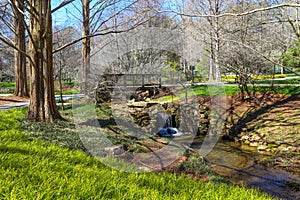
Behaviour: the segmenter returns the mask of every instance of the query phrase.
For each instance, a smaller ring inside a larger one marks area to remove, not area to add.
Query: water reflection
[[[232,183],[240,183],[245,184],[250,187],[254,187],[259,189],[264,192],[268,193],[276,197],[293,200],[300,199],[300,178],[293,175],[285,171],[266,167],[260,164],[255,164],[255,157],[262,156],[255,152],[240,149],[238,145],[232,142],[219,141],[208,155],[204,156],[214,171],[221,175],[228,177]],[[191,147],[195,149],[200,149],[202,144],[203,138],[200,137],[193,140]],[[295,185],[291,188],[291,183]],[[181,142],[179,138],[178,137],[178,142]],[[187,139],[188,138],[184,138],[183,141]]]

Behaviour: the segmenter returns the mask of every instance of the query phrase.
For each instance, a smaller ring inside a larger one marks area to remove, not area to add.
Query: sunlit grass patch
[[[15,109],[7,111],[1,111],[0,116],[4,121],[0,127],[0,199],[272,199],[266,195],[262,194],[255,190],[226,184],[206,183],[188,177],[167,173],[129,173],[115,170],[106,166],[96,158],[86,155],[86,153],[53,144],[40,139],[27,136],[20,128],[21,123],[20,121],[25,115],[26,109]],[[42,132],[51,129],[45,125],[38,124],[31,131],[38,129]],[[58,124],[57,126],[64,130],[64,124]],[[65,134],[62,130],[61,135]]]
[[[15,82],[0,82],[1,87],[6,88],[14,88],[15,86]]]

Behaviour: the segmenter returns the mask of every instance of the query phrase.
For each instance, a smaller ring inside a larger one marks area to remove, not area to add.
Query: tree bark
[[[214,79],[213,70],[214,58],[213,54],[214,50],[213,43],[213,31],[210,31],[210,43],[209,58],[209,82],[212,82]]]
[[[58,74],[59,82],[60,94],[60,98],[62,109],[62,111],[66,110],[64,108],[64,106],[63,94],[62,91],[63,93],[62,88],[63,90],[62,85],[62,68],[63,70],[61,60],[59,63],[59,76]]]
[[[215,16],[213,22],[214,28],[213,26],[214,31],[215,43],[214,61],[215,67],[215,77],[217,82],[221,82],[221,78],[219,62],[220,43],[220,38],[219,33],[220,29],[219,24],[219,19],[216,17]],[[220,0],[215,0],[214,9],[215,14],[218,15],[220,14]]]
[[[63,119],[59,113],[56,104],[55,100],[54,87],[53,64],[52,43],[52,29],[51,6],[51,1],[47,0],[30,0],[30,3],[34,10],[32,10],[30,17],[30,24],[29,33],[31,37],[29,48],[29,55],[31,59],[30,65],[30,103],[27,115],[28,119],[36,121],[40,121],[50,123],[57,119]]]
[[[14,24],[15,30],[14,41],[15,45],[18,50],[15,49],[14,52],[15,80],[16,84],[14,94],[17,96],[24,97],[28,97],[29,95],[27,83],[26,61],[26,55],[23,53],[26,52],[25,28],[24,15],[20,12],[24,12],[24,0],[14,0],[13,10],[14,14]]]
[[[82,39],[83,37],[82,44],[82,79],[81,92],[85,93],[83,94],[88,94],[88,78],[90,67],[90,51],[91,53],[90,41],[90,0],[84,0],[83,3],[82,7],[83,15],[82,34]]]

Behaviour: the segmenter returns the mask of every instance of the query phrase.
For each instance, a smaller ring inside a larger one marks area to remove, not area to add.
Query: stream
[[[228,177],[231,182],[237,184],[244,184],[249,187],[253,187],[258,189],[263,192],[267,193],[275,197],[291,200],[295,200],[300,199],[300,177],[295,176],[290,173],[285,171],[264,166],[255,162],[255,158],[256,159],[263,156],[257,152],[248,150],[241,149],[239,145],[234,142],[222,141],[222,140],[217,142],[209,154],[206,155],[205,158],[212,169],[218,174],[223,176]],[[195,139],[190,146],[191,148],[199,150],[204,139],[200,137]],[[178,142],[183,141],[189,140],[188,136],[183,137],[185,138],[177,137]],[[291,184],[295,186],[291,187]]]
[[[187,134],[177,137],[175,137],[171,140],[177,143],[184,144],[196,150],[201,150],[200,153],[207,152],[204,156],[209,166],[218,174],[226,177],[234,184],[243,184],[249,187],[256,188],[275,197],[283,199],[294,200],[300,200],[300,177],[286,171],[272,168],[257,163],[256,161],[266,156],[257,152],[256,148],[252,150],[241,148],[241,145],[234,142],[225,141],[207,137],[201,136],[194,138],[196,136],[192,134]],[[176,127],[173,122],[172,115],[158,114],[157,123],[158,121],[158,128]],[[159,169],[162,164],[160,159],[152,159],[157,157],[157,155],[151,155],[145,161],[145,157],[141,158],[137,157],[135,159],[140,162],[143,161],[146,166],[152,165],[153,169],[155,168],[153,163],[157,163]],[[123,110],[122,106],[117,110]],[[170,158],[169,153],[165,157]],[[140,112],[139,109],[133,112]]]

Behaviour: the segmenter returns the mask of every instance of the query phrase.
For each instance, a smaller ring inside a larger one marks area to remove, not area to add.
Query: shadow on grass
[[[279,107],[288,103],[297,100],[299,100],[299,96],[300,94],[299,89],[291,88],[290,90],[286,91],[285,92],[285,93],[290,95],[291,96],[285,95],[280,98],[281,99],[276,100],[272,99],[272,97],[269,92],[265,92],[260,98],[253,97],[255,103],[249,107],[246,111],[242,112],[242,114],[234,113],[233,109],[234,110],[236,105],[232,105],[229,109],[229,119],[232,124],[229,134],[236,136],[242,132],[243,130],[247,129],[247,123],[249,123],[257,119],[262,120],[264,120],[259,118],[264,114],[269,112],[273,109],[277,107]],[[299,123],[289,122],[286,120],[281,123],[289,123],[282,126],[292,126],[299,125]],[[236,122],[234,122],[234,117],[238,118]],[[274,122],[278,122],[281,120],[271,120]],[[273,102],[270,104],[265,103],[268,102],[268,101]],[[289,109],[283,109],[286,111],[290,110],[291,108]],[[264,103],[268,104],[264,106]]]
[[[27,150],[19,148],[4,146],[2,146],[4,145],[0,146],[0,152],[7,153],[11,153],[15,154],[13,153],[21,154],[30,155],[28,154],[32,154],[34,153]]]

